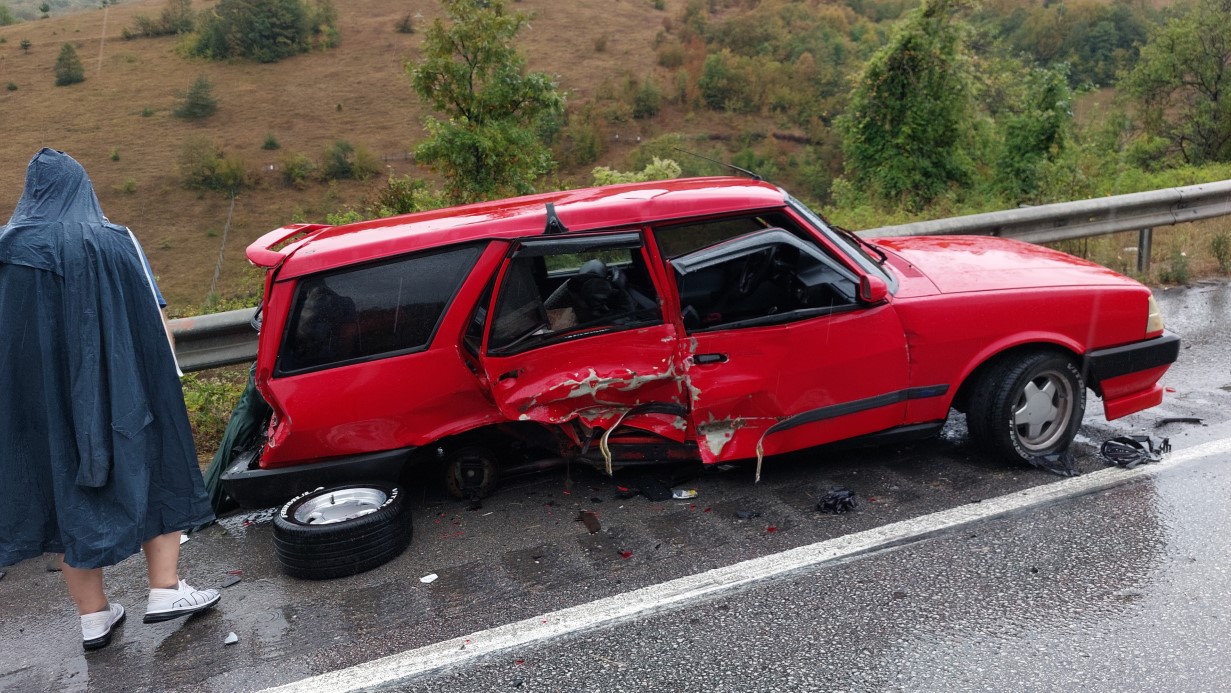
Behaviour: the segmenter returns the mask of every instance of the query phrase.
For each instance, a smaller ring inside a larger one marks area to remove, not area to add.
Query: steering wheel
[[[776,246],[770,246],[749,256],[744,264],[736,284],[736,294],[741,298],[746,297],[764,280],[773,266],[777,251]]]

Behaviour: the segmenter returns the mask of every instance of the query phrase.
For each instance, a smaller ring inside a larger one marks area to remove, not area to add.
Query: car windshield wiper
[[[878,264],[883,266],[887,261],[887,256],[883,250],[878,246],[863,238],[856,233],[850,230],[831,223],[830,227],[852,239],[858,244],[869,250],[879,258]]]

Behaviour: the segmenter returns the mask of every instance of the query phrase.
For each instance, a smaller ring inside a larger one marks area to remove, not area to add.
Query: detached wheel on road
[[[411,514],[399,486],[386,482],[366,482],[319,489],[301,494],[284,505],[274,519],[274,543],[277,557],[284,571],[290,576],[306,579],[330,579],[357,574],[377,567],[400,555],[409,544],[412,536]]]
[[[971,398],[967,419],[970,433],[975,442],[993,454],[1029,461],[1035,457],[1062,452],[1068,447],[1075,436],[1084,415],[1085,403],[1085,385],[1077,364],[1068,355],[1047,351],[1036,351],[1009,357],[989,369],[978,384]]]

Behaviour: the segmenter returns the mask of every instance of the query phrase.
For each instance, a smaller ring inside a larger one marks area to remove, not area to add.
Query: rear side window
[[[283,375],[420,350],[427,347],[448,305],[478,257],[482,246],[469,245],[371,264],[356,268],[302,277],[299,281],[279,356],[277,374]]]

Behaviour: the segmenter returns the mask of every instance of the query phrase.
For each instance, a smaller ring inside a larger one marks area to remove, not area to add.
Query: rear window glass
[[[278,373],[285,374],[422,349],[428,345],[447,306],[478,257],[481,246],[469,245],[331,273],[303,277],[298,282],[294,303],[279,356]]]

